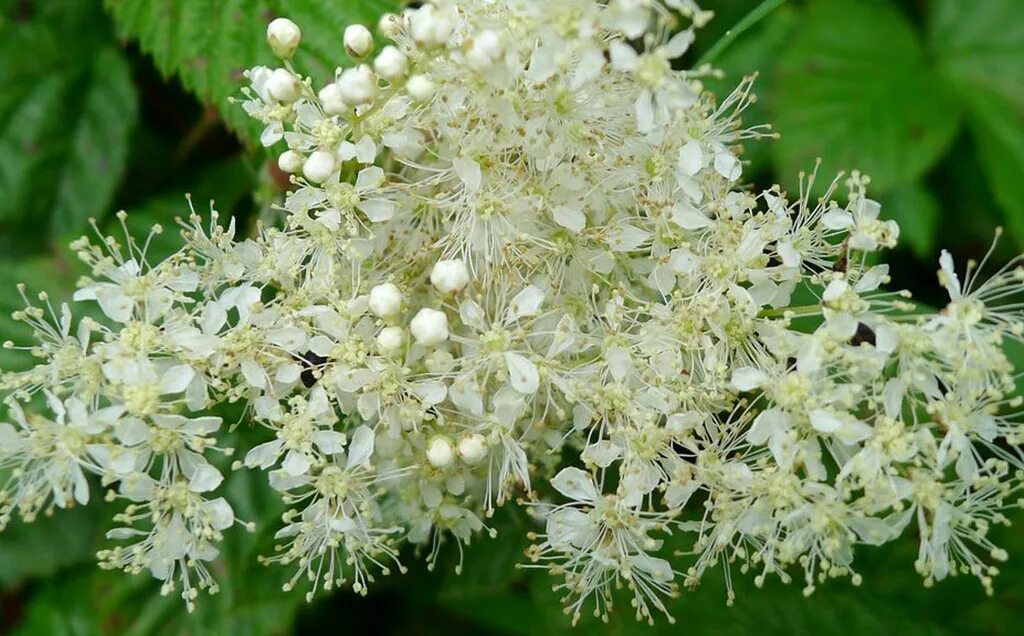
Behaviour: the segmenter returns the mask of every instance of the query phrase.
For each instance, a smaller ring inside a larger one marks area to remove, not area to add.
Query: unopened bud
[[[344,32],[343,40],[347,53],[352,57],[360,60],[372,52],[374,44],[371,32],[365,26],[358,24],[354,24],[347,27]]]
[[[294,54],[301,40],[301,31],[297,25],[292,21],[286,18],[277,18],[270,22],[267,29],[267,41],[275,55],[282,59],[290,59]]]

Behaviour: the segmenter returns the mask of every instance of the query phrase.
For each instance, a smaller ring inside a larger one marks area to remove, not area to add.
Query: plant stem
[[[786,0],[765,0],[745,16],[723,35],[698,61],[698,66],[711,63],[735,40],[743,33],[755,25],[777,8],[786,2]]]
[[[764,318],[780,318],[785,316],[800,317],[816,316],[821,314],[821,305],[805,305],[807,306],[787,307],[772,309],[766,309],[759,312],[757,317]]]

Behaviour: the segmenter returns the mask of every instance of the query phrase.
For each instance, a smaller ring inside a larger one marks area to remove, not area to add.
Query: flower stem
[[[698,61],[698,66],[711,63],[736,39],[743,33],[754,26],[777,8],[786,2],[786,0],[765,0],[745,16],[723,35]]]
[[[807,305],[805,306],[789,307],[768,309],[762,310],[758,313],[758,317],[763,318],[780,318],[785,316],[798,317],[816,316],[821,314],[821,305]]]

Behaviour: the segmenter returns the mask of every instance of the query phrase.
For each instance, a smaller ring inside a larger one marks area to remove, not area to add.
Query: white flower
[[[0,524],[88,501],[91,474],[123,505],[100,563],[135,573],[148,570],[192,607],[200,589],[217,590],[210,564],[235,516],[228,502],[211,496],[227,476],[214,454],[230,454],[224,439],[244,440],[207,412],[230,403],[266,437],[241,449],[232,469],[260,470],[287,504],[269,563],[293,565],[286,591],[308,580],[307,595],[345,584],[362,594],[378,575],[404,570],[398,555],[423,553],[432,569],[443,546],[468,544],[498,506],[523,504],[545,524],[527,552],[530,566],[549,570],[574,619],[587,610],[607,619],[614,589],[628,589],[638,619],[664,611],[685,562],[685,584],[697,586],[708,569],[723,567],[729,601],[733,575],[751,570],[756,584],[802,570],[807,594],[828,578],[857,577],[854,554],[907,533],[920,542],[916,567],[928,583],[955,572],[971,573],[990,591],[995,564],[1007,557],[987,530],[1016,504],[1024,475],[1022,404],[1005,340],[1024,341],[1024,266],[1020,257],[982,276],[989,257],[957,274],[950,254],[940,256],[939,281],[951,298],[940,312],[924,312],[903,292],[886,291],[890,273],[876,252],[895,246],[899,229],[867,195],[868,178],[855,172],[838,195],[839,179],[821,188],[811,172],[792,201],[777,186],[759,194],[744,185],[740,143],[766,134],[745,124],[752,80],[717,98],[703,94],[708,68],[685,70],[678,62],[709,15],[690,0],[561,0],[547,3],[437,0],[380,21],[387,43],[372,62],[373,40],[365,26],[348,26],[337,44],[359,63],[327,78],[305,77],[292,65],[247,70],[242,109],[263,125],[262,144],[281,144],[277,161],[294,186],[247,236],[216,212],[183,220],[184,247],[158,263],[147,260],[159,226],[144,240],[105,236],[73,243],[87,273],[75,298],[96,301],[103,316],[74,321],[70,308],[18,288],[24,307],[12,314],[38,342],[3,344],[30,352],[36,366],[0,375],[0,398],[11,403],[9,423],[0,424]],[[294,23],[276,19],[267,30],[272,50],[287,61],[302,37]]]
[[[275,55],[283,59],[290,59],[299,46],[301,38],[301,30],[294,22],[286,18],[275,18],[268,25],[266,38]]]

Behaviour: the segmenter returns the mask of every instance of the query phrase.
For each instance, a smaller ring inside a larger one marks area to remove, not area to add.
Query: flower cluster
[[[710,17],[690,0],[436,1],[381,19],[382,49],[365,26],[349,26],[341,39],[354,64],[319,85],[290,63],[302,37],[298,26],[282,17],[269,24],[268,41],[283,65],[250,69],[242,107],[263,125],[265,146],[285,145],[277,165],[292,178],[277,224],[237,238],[234,223],[182,221],[186,247],[161,263],[147,263],[145,245],[106,237],[74,245],[91,272],[74,299],[95,301],[107,319],[73,321],[68,307],[30,302],[17,315],[38,333],[37,366],[0,379],[12,422],[0,428],[0,520],[89,502],[92,474],[124,508],[99,558],[102,566],[150,572],[191,603],[200,589],[217,590],[207,564],[234,518],[230,504],[216,495],[230,450],[221,419],[205,415],[215,404],[241,402],[266,441],[239,453],[231,468],[262,470],[288,506],[267,564],[288,566],[309,595],[347,583],[362,593],[377,575],[403,570],[403,544],[423,545],[431,568],[443,543],[468,544],[498,505],[519,501],[538,523],[524,562],[557,575],[568,613],[605,616],[623,587],[639,620],[667,612],[664,601],[720,563],[763,579],[801,570],[807,594],[830,577],[859,579],[853,559],[857,544],[885,544],[912,528],[921,545],[915,565],[927,584],[963,571],[989,588],[1005,553],[989,540],[989,531],[1017,501],[1024,465],[1016,377],[1002,345],[1024,335],[1024,266],[1015,260],[983,282],[974,263],[962,281],[944,252],[939,277],[951,300],[939,313],[924,313],[903,293],[885,292],[889,272],[877,254],[895,245],[899,231],[866,194],[868,179],[854,172],[843,195],[812,199],[813,175],[797,197],[742,187],[740,143],[767,133],[739,119],[752,100],[750,79],[719,102],[701,86],[711,69],[677,70],[698,28]]]

